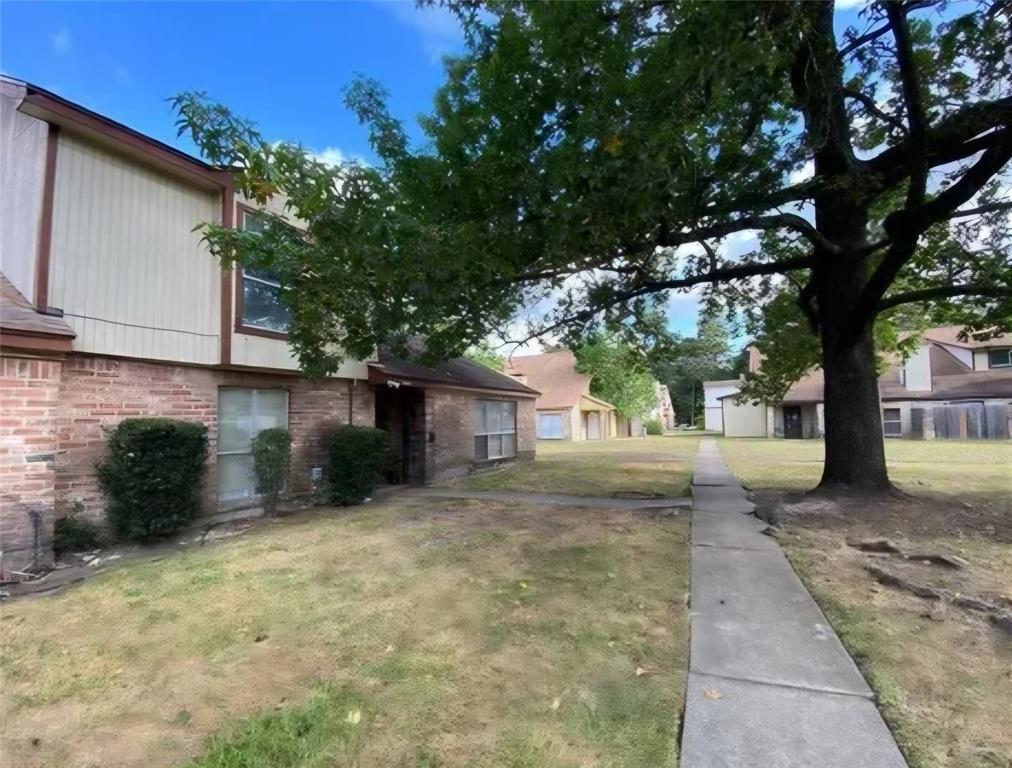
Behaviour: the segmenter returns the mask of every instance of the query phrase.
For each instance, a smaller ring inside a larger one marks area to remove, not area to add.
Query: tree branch
[[[913,46],[903,4],[898,0],[893,0],[885,5],[896,43],[896,57],[900,75],[903,97],[907,115],[907,121],[910,129],[909,142],[912,151],[910,155],[910,180],[907,195],[907,207],[912,208],[922,204],[926,193],[927,179],[926,134],[926,120],[920,78],[915,58]]]
[[[741,231],[753,230],[790,229],[796,231],[813,245],[830,253],[836,254],[840,252],[839,248],[824,237],[810,222],[800,215],[788,213],[779,213],[761,216],[746,216],[686,232],[670,234],[660,239],[657,244],[663,247],[676,247],[710,238],[717,238]]]
[[[968,284],[966,285],[953,285],[922,289],[894,295],[883,299],[876,306],[876,313],[880,313],[900,305],[961,296],[973,296],[1003,298],[1012,296],[1012,288],[982,284]]]
[[[509,343],[518,343],[522,344],[566,326],[586,322],[603,310],[639,297],[667,290],[673,290],[691,287],[708,282],[715,283],[773,274],[784,274],[788,272],[811,268],[813,258],[809,255],[775,262],[740,264],[718,268],[707,272],[676,279],[659,281],[646,281],[627,290],[617,292],[608,300],[561,319],[521,340],[510,340]]]
[[[991,129],[1012,126],[1012,97],[1006,97],[1002,99],[976,102],[947,117],[926,130],[925,143],[926,163],[928,167],[935,167],[967,158],[994,145],[998,138],[995,131],[987,133]],[[915,150],[910,138],[885,150],[875,157],[861,163],[862,169],[870,175],[880,176],[879,189],[890,188],[904,179],[909,171],[910,163],[909,154]]]
[[[872,98],[868,95],[860,91],[852,89],[844,89],[843,93],[846,97],[851,98],[861,103],[870,114],[878,118],[905,135],[908,134],[908,128],[898,119],[881,110]]]
[[[916,249],[918,239],[923,232],[934,223],[947,219],[954,210],[968,201],[1012,158],[1012,131],[1004,131],[1000,141],[984,153],[978,161],[955,183],[928,202],[918,208],[897,210],[887,216],[883,225],[893,245],[868,281],[857,300],[851,314],[856,324],[873,312],[904,264],[911,258]]]
[[[1006,210],[1012,210],[1012,202],[995,202],[973,208],[956,210],[950,213],[946,218],[952,219],[968,217]]]

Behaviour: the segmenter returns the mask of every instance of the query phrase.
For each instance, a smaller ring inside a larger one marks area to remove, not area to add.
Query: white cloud
[[[348,158],[339,148],[333,147],[325,147],[322,151],[314,153],[315,159],[329,167],[335,167],[344,163]]]
[[[418,7],[412,2],[402,2],[394,0],[379,3],[391,11],[400,23],[413,28],[420,35],[422,48],[432,63],[440,63],[443,56],[459,51],[463,48],[464,40],[462,29],[456,16],[446,8],[437,6],[428,6]]]
[[[58,54],[63,54],[67,52],[72,48],[73,44],[72,38],[69,30],[65,25],[55,33],[50,36],[51,44],[54,51]]]
[[[835,7],[838,10],[846,10],[858,8],[862,8],[865,6],[870,4],[871,0],[836,0]]]
[[[792,185],[797,184],[812,178],[814,175],[814,161],[808,160],[801,168],[791,172],[789,176],[789,183]]]

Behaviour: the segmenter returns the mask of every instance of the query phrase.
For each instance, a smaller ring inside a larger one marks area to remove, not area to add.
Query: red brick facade
[[[505,399],[517,401],[517,457],[523,459],[533,459],[536,449],[535,412],[535,401],[533,397],[519,398],[442,388],[428,388],[425,394],[425,406],[426,428],[433,438],[426,455],[426,478],[437,479],[466,474],[474,466],[474,401],[480,399]]]
[[[0,547],[4,569],[21,569],[33,561],[35,528],[39,527],[39,560],[49,560],[53,521],[77,505],[92,519],[103,520],[105,502],[96,478],[96,465],[104,456],[108,429],[127,418],[158,416],[205,423],[208,427],[209,455],[203,495],[205,513],[217,510],[217,458],[218,400],[220,388],[285,389],[289,394],[289,429],[293,437],[291,489],[297,493],[312,490],[312,469],[327,469],[326,438],[338,427],[349,423],[373,426],[376,422],[375,392],[367,382],[344,379],[312,380],[293,374],[254,372],[157,363],[73,353],[62,358],[40,359],[5,351],[0,370],[0,479],[2,483],[0,518]],[[474,399],[503,399],[501,394],[438,387],[424,389],[426,479],[466,473],[474,465]],[[533,457],[535,448],[534,397],[509,397],[517,400],[517,452],[521,458]]]
[[[35,530],[32,513],[38,514],[40,556],[46,560],[52,530],[55,501],[55,480],[54,461],[58,447],[56,432],[62,363],[58,360],[32,358],[0,357],[0,550],[20,553],[7,567],[22,567],[32,561]]]
[[[129,417],[160,416],[204,423],[209,427],[209,458],[204,493],[206,512],[216,509],[216,470],[218,389],[222,387],[279,388],[289,391],[289,426],[293,439],[292,489],[297,492],[311,490],[311,468],[327,468],[325,437],[337,427],[349,423],[372,426],[375,416],[372,390],[366,382],[336,379],[314,381],[295,375],[213,369],[73,354],[60,361],[6,357],[2,359],[0,442],[0,470],[3,483],[3,504],[0,528],[5,567],[14,568],[31,561],[32,531],[30,508],[43,512],[42,548],[47,550],[54,516],[61,516],[77,501],[87,515],[100,520],[105,511],[94,468],[103,455],[107,429]]]

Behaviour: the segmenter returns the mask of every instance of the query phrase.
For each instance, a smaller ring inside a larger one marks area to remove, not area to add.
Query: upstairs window
[[[994,349],[988,350],[988,362],[989,368],[1001,368],[1012,367],[1012,348],[1007,348],[1003,349]]]
[[[241,271],[242,285],[242,307],[241,318],[242,326],[282,334],[287,333],[291,320],[290,312],[281,299],[281,284],[278,275],[270,270],[259,270],[243,267]],[[240,228],[248,232],[259,234],[263,232],[266,221],[265,217],[249,211],[240,210]]]
[[[474,404],[475,444],[474,454],[477,461],[512,457],[516,456],[516,401],[475,400]]]

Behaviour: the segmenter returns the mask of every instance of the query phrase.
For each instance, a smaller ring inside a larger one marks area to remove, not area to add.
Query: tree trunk
[[[892,490],[886,467],[873,333],[870,321],[858,337],[850,343],[834,337],[838,335],[822,333],[826,440],[824,469],[819,489],[865,493],[880,493]]]

